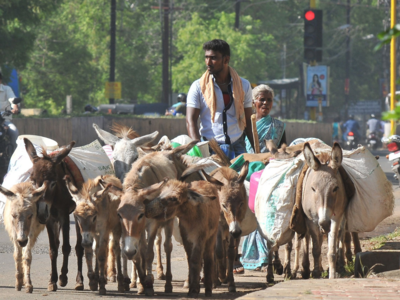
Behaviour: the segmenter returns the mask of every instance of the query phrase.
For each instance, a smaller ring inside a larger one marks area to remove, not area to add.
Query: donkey
[[[119,242],[121,235],[121,228],[117,212],[118,205],[120,204],[120,198],[110,193],[110,187],[113,186],[122,191],[122,184],[115,176],[109,175],[104,176],[99,176],[93,180],[89,179],[79,190],[73,183],[69,176],[64,177],[69,192],[74,200],[77,204],[74,214],[82,236],[82,246],[84,247],[88,270],[89,286],[92,291],[96,291],[99,284],[99,294],[103,295],[106,294],[105,284],[107,280],[105,274],[108,245],[110,241],[110,233],[112,236],[112,250],[116,257],[117,265],[118,292],[125,292],[124,281],[121,266],[121,252]],[[93,241],[96,241],[96,263],[95,272],[93,272],[92,260],[93,254]]]
[[[139,287],[141,293],[143,291],[150,296],[153,292],[152,279],[152,264],[154,257],[153,247],[155,238],[159,229],[164,227],[165,235],[165,240],[164,247],[166,254],[167,267],[166,274],[165,292],[172,292],[171,254],[172,248],[172,244],[171,240],[173,228],[173,220],[152,220],[144,218],[144,199],[138,191],[139,190],[161,181],[166,177],[173,179],[179,178],[186,168],[184,164],[181,160],[181,156],[192,148],[197,143],[194,141],[189,144],[181,146],[169,151],[157,152],[151,153],[137,160],[132,166],[124,181],[124,191],[118,211],[121,218],[122,228],[125,244],[123,251],[129,259],[137,257],[142,246],[146,249],[143,257],[141,257],[142,263],[136,261],[135,266],[140,268],[145,267],[148,276],[144,279],[139,279],[146,282],[146,287]],[[144,238],[146,228],[148,235],[148,243],[146,248]],[[144,276],[139,274],[139,277]]]
[[[36,186],[42,186],[45,180],[50,181],[45,191],[43,199],[38,202],[38,218],[40,223],[46,224],[49,240],[50,248],[51,270],[51,277],[48,286],[48,291],[57,291],[57,262],[59,243],[60,245],[59,236],[60,231],[62,228],[63,240],[62,250],[63,256],[63,263],[59,280],[59,284],[63,287],[67,285],[68,279],[67,275],[68,271],[68,260],[71,249],[69,238],[69,233],[70,229],[69,222],[69,215],[75,208],[76,204],[72,199],[64,183],[63,178],[66,174],[66,169],[64,165],[63,160],[70,152],[75,143],[74,141],[57,152],[53,156],[49,156],[44,150],[41,157],[39,157],[33,145],[28,139],[24,138],[25,148],[33,164],[32,172],[30,178],[31,182]],[[81,247],[78,235],[77,247],[76,248],[78,259],[78,267],[77,284],[75,289],[79,290],[83,290],[83,280],[81,266],[79,269],[79,257],[83,257],[78,253]]]
[[[205,296],[208,297],[212,296],[212,290],[214,273],[214,254],[220,211],[217,188],[214,184],[203,181],[194,181],[189,184],[176,180],[168,180],[151,186],[142,190],[143,196],[149,201],[145,207],[145,213],[146,217],[158,220],[172,220],[175,216],[179,218],[179,227],[187,257],[189,269],[189,288],[188,297],[198,297],[200,290],[200,271],[204,260],[204,276]]]
[[[323,234],[328,234],[328,250],[329,272],[329,279],[335,278],[336,274],[336,264],[338,243],[339,239],[338,236],[339,230],[345,221],[344,214],[348,201],[343,181],[341,176],[338,170],[341,165],[343,158],[342,149],[338,143],[333,144],[331,155],[323,154],[317,158],[314,154],[309,144],[305,143],[303,151],[306,163],[309,167],[303,183],[303,192],[302,207],[307,218],[306,221],[307,228],[312,239],[314,263],[314,268],[312,272],[313,278],[319,278],[321,275],[321,265],[320,260],[322,240]],[[306,252],[303,257],[303,272],[306,278],[309,272],[308,245],[306,245]],[[339,253],[342,257],[344,253]]]
[[[4,213],[4,221],[5,227],[14,246],[14,256],[16,271],[16,282],[15,287],[17,291],[21,290],[23,283],[25,284],[25,289],[27,293],[32,293],[33,289],[30,275],[30,271],[32,259],[32,255],[31,251],[35,243],[40,232],[44,230],[44,225],[39,223],[37,216],[37,210],[36,203],[43,195],[47,187],[48,182],[46,180],[41,187],[36,189],[28,182],[16,184],[9,190],[0,185],[0,192],[6,196],[7,200]]]
[[[153,141],[158,135],[158,131],[155,131],[154,133],[132,139],[130,139],[134,131],[131,129],[124,126],[116,126],[116,136],[104,130],[100,129],[97,124],[93,123],[93,126],[96,132],[100,139],[104,141],[104,143],[111,145],[113,149],[114,168],[117,179],[118,177],[123,183],[125,176],[129,171],[133,162],[138,158],[137,148],[146,144]]]

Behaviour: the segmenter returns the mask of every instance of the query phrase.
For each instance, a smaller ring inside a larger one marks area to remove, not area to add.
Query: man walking
[[[204,43],[203,48],[205,52],[205,62],[208,70],[197,80],[191,85],[187,98],[187,110],[186,121],[188,133],[192,139],[201,140],[209,140],[214,138],[218,143],[227,156],[231,159],[241,154],[246,152],[244,137],[247,136],[254,149],[254,145],[251,125],[252,105],[252,91],[251,86],[248,80],[241,78],[233,68],[229,66],[230,56],[230,46],[223,40],[217,39]],[[200,116],[200,131],[197,123]]]

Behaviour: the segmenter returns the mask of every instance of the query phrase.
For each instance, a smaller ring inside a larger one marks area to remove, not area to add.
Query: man
[[[179,101],[171,107],[170,110],[166,110],[165,116],[170,115],[176,116],[178,113],[182,115],[186,116],[186,103],[187,95],[184,93],[179,93],[177,97],[177,101]]]
[[[378,120],[374,114],[371,114],[370,118],[367,122],[367,128],[369,132],[367,132],[367,137],[368,135],[368,134],[374,132],[379,136],[381,135],[382,131],[382,129],[380,120]]]
[[[5,110],[7,106],[11,106],[11,111],[14,115],[15,114],[19,112],[19,108],[17,104],[13,104],[12,102],[14,98],[16,98],[12,89],[8,86],[2,84],[2,75],[0,72],[0,111],[4,111]],[[19,135],[18,129],[16,127],[11,121],[12,117],[8,116],[4,118],[6,119],[5,124],[9,127],[8,132],[11,138],[11,141],[14,147],[15,150],[16,148],[16,141]]]
[[[348,120],[342,125],[343,139],[345,141],[347,141],[347,136],[349,132],[353,132],[356,137],[359,138],[360,138],[360,132],[359,134],[360,127],[357,121],[355,120],[353,115],[350,115]]]
[[[205,52],[205,61],[207,70],[200,79],[195,81],[190,88],[187,99],[187,112],[186,121],[188,133],[192,139],[201,140],[210,140],[214,138],[218,143],[227,156],[231,159],[241,154],[246,152],[244,137],[247,136],[254,150],[253,134],[251,126],[252,104],[252,90],[249,81],[238,76],[237,72],[233,68],[229,66],[230,56],[230,46],[223,40],[216,39],[211,41],[204,43],[203,48]],[[200,131],[197,123],[200,116]]]

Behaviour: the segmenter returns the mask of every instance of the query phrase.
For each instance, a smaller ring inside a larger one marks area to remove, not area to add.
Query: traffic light
[[[314,61],[322,61],[322,10],[312,9],[306,9],[304,12],[304,58],[307,62]]]

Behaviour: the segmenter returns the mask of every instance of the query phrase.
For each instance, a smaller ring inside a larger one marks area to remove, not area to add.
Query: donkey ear
[[[73,141],[68,145],[66,146],[53,157],[52,156],[52,161],[57,164],[61,163],[61,162],[70,152],[75,144],[75,141]]]
[[[315,156],[308,142],[307,141],[304,145],[303,151],[306,162],[308,166],[314,170],[317,170],[320,166],[321,165],[320,162]]]
[[[168,178],[164,178],[164,180],[158,183],[152,185],[146,188],[144,188],[139,191],[140,195],[145,197],[145,199],[150,200],[152,200],[156,198],[161,192],[162,188],[168,180]]]
[[[141,148],[139,146],[137,149],[138,154],[138,158],[144,157],[144,156],[148,154]]]
[[[151,142],[155,140],[159,133],[160,132],[156,131],[152,133],[144,136],[138,137],[134,139],[130,142],[132,146],[138,147],[147,143]]]
[[[249,161],[245,161],[244,165],[243,165],[238,178],[237,177],[236,181],[238,184],[243,184],[243,183],[247,176],[249,168]]]
[[[265,140],[266,147],[273,156],[276,152],[278,152],[278,150],[275,144],[272,140],[269,140],[265,139],[264,142]]]
[[[333,169],[338,169],[341,165],[343,158],[343,154],[342,149],[338,143],[336,142],[335,142],[332,148],[331,159],[331,165]]]
[[[111,186],[108,191],[109,195],[111,196],[111,200],[116,200],[121,197],[122,197],[124,193],[123,190],[115,186],[111,185]]]
[[[11,191],[7,189],[0,185],[0,193],[1,193],[6,196],[9,200],[12,200],[16,195]]]
[[[224,183],[221,182],[208,174],[202,169],[201,168],[201,172],[206,181],[207,181],[217,186],[218,189],[220,190],[223,185],[224,187]]]
[[[196,139],[188,144],[180,146],[172,150],[172,153],[177,156],[179,157],[184,154],[185,154],[193,148],[198,142]]]
[[[64,179],[66,183],[66,186],[72,196],[78,194],[78,190],[72,182],[71,178],[69,177],[71,176],[66,175],[65,177],[64,175]]]
[[[218,197],[214,196],[208,196],[200,194],[193,190],[189,188],[187,191],[188,202],[192,205],[194,206],[198,206],[199,204],[206,203],[209,201],[212,201],[216,199]]]
[[[94,195],[94,196],[97,201],[101,199],[104,194],[108,192],[112,185],[111,183],[110,183],[106,185],[103,190],[97,191]]]
[[[119,141],[119,138],[116,136],[110,133],[99,128],[99,127],[97,124],[93,123],[93,127],[95,130],[99,138],[106,144],[113,146]]]
[[[33,164],[34,163],[39,159],[35,148],[29,139],[25,138],[24,137],[24,142],[26,151],[28,154]]]
[[[37,202],[45,192],[46,191],[49,184],[49,180],[48,182],[47,180],[43,182],[42,186],[32,192],[31,198],[33,198],[32,201],[33,202]]]

